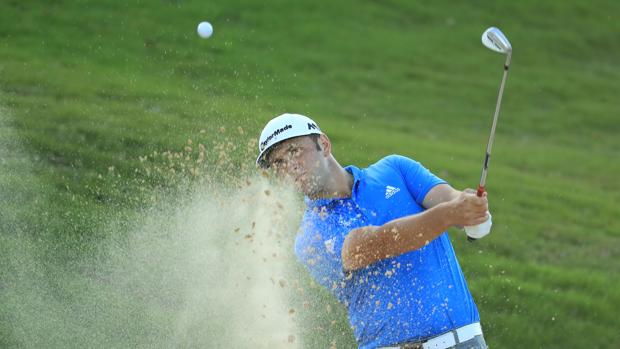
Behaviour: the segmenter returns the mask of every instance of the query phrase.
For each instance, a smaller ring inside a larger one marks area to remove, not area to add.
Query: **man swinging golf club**
[[[296,255],[317,282],[328,289],[347,308],[350,324],[360,348],[486,348],[481,329],[478,311],[467,285],[446,231],[450,226],[476,226],[489,220],[486,192],[479,197],[474,190],[457,191],[417,162],[403,156],[389,155],[364,170],[354,166],[342,167],[333,156],[331,142],[314,121],[303,115],[283,114],[268,122],[260,135],[258,165],[274,170],[278,177],[291,181],[306,197],[307,208],[295,244]]]
[[[482,34],[482,42],[488,49],[507,55],[486,151],[480,183],[476,191],[469,189],[462,192],[456,190],[415,161],[399,155],[387,156],[364,170],[354,166],[342,167],[333,156],[329,139],[310,118],[295,114],[283,114],[271,120],[260,134],[258,164],[263,167],[273,167],[278,176],[290,180],[306,197],[307,207],[295,245],[295,253],[317,282],[328,289],[347,309],[350,323],[360,348],[486,349],[477,308],[469,291],[446,231],[450,226],[463,226],[470,241],[481,238],[490,232],[491,222],[485,188],[488,166],[504,89],[512,54],[512,45],[498,28],[490,27]]]

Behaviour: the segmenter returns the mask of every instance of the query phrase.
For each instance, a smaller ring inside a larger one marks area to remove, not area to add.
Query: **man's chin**
[[[315,198],[319,196],[320,192],[320,191],[316,185],[313,185],[305,183],[301,183],[300,185],[299,183],[299,191],[309,198]]]
[[[311,188],[306,184],[302,182],[296,181],[294,183],[294,187],[301,193],[302,193],[306,196],[311,196],[312,192]]]
[[[287,178],[280,181],[281,184],[290,189],[301,194],[308,196],[310,191],[307,186],[302,182],[298,180],[295,180],[291,178]]]
[[[286,182],[293,187],[293,189],[302,194],[309,197],[314,197],[319,192],[317,186],[311,182],[306,179],[290,179]]]

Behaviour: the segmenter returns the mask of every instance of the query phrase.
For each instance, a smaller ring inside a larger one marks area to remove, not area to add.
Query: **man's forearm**
[[[447,203],[441,203],[432,208],[418,214],[404,217],[388,222],[382,226],[374,227],[367,227],[352,231],[345,240],[342,253],[343,267],[348,270],[356,270],[383,259],[395,256],[421,248],[437,237],[454,223],[449,221],[451,206]]]
[[[448,184],[439,184],[431,189],[426,195],[423,201],[423,207],[428,209],[433,207],[443,202],[447,202],[454,199],[459,196],[461,192],[453,188]]]

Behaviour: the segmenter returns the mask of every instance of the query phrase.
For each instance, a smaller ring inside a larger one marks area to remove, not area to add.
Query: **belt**
[[[422,342],[406,343],[396,346],[382,347],[378,349],[447,349],[455,346],[460,343],[467,341],[482,333],[481,324],[477,322],[472,324],[464,326],[438,336],[429,339]]]

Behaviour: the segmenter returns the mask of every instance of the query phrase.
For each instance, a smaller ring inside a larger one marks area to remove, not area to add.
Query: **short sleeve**
[[[439,184],[447,183],[446,181],[438,177],[431,172],[420,163],[404,156],[398,155],[392,155],[388,157],[390,162],[401,174],[406,184],[408,191],[418,204],[422,205],[422,204],[427,193],[434,187]]]

